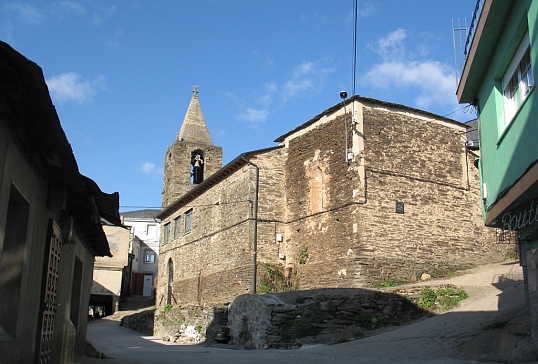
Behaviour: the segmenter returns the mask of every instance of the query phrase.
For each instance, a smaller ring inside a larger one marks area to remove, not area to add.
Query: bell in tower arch
[[[203,152],[200,150],[196,150],[191,153],[191,159],[192,173],[191,171],[192,179],[192,183],[194,184],[198,184],[202,182],[203,181],[204,163],[204,159]]]

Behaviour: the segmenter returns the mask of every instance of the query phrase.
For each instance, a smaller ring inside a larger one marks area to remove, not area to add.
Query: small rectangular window
[[[145,254],[144,262],[147,264],[151,264],[155,263],[155,252],[150,250],[147,250],[145,253]]]
[[[186,234],[191,232],[192,228],[193,214],[193,210],[191,209],[187,211],[186,211],[184,215],[184,233]]]
[[[521,42],[502,80],[504,101],[504,121],[501,122],[500,131],[502,132],[510,125],[519,109],[530,93],[534,85],[534,77],[530,57],[530,48],[528,32]]]
[[[174,239],[176,239],[179,237],[181,224],[181,216],[177,216],[179,217],[174,218]]]
[[[170,223],[166,223],[164,226],[163,239],[163,245],[164,245],[168,244],[169,240],[170,230]]]
[[[147,235],[150,236],[157,236],[157,225],[153,224],[148,224],[147,227]]]

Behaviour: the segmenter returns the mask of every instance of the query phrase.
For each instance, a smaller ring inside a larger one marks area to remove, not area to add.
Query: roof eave
[[[485,0],[477,23],[476,28],[468,53],[459,83],[456,92],[457,98],[459,103],[468,103],[475,104],[480,87],[487,71],[500,37],[505,27],[508,18],[514,5],[515,0]]]
[[[274,147],[266,148],[243,153],[241,154],[218,171],[193,188],[161,211],[161,213],[156,216],[156,218],[162,220],[173,214],[178,209],[195,199],[195,198],[219,183],[247,163],[245,159],[249,159],[259,154],[282,148],[282,146],[276,146]]]

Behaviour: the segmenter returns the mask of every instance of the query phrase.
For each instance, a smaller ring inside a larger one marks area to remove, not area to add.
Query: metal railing
[[[467,37],[466,43],[464,48],[464,52],[465,58],[467,58],[469,49],[475,34],[476,28],[485,0],[477,0],[477,1],[471,22],[469,27],[469,31]]]

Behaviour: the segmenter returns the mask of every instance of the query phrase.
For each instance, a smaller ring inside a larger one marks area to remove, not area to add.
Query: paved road
[[[305,346],[297,350],[246,350],[196,345],[191,346],[166,343],[156,337],[144,336],[119,326],[117,321],[102,319],[89,324],[87,338],[97,349],[113,359],[102,360],[86,357],[75,360],[80,364],[205,363],[232,363],[236,364],[267,363],[285,364],[290,363],[429,363],[437,364],[466,363],[529,362],[528,357],[535,357],[530,338],[520,333],[492,332],[488,328],[508,321],[517,316],[521,317],[517,328],[530,319],[525,308],[521,266],[514,262],[505,262],[475,268],[467,274],[444,281],[434,281],[438,284],[447,283],[463,286],[470,296],[459,307],[451,311],[364,339],[336,345]],[[434,285],[434,282],[426,282],[422,285]]]

